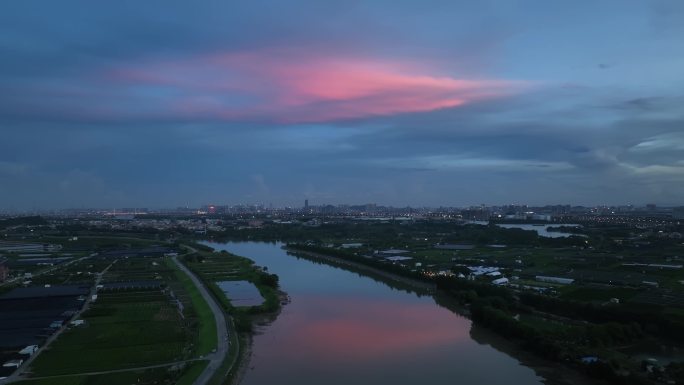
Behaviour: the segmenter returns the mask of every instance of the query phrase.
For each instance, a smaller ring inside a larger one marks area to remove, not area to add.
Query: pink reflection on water
[[[431,303],[410,303],[368,299],[341,299],[305,298],[306,311],[299,311],[287,320],[289,333],[281,343],[292,349],[292,355],[309,356],[316,361],[341,360],[366,360],[376,358],[386,358],[393,355],[414,354],[423,349],[429,349],[468,340],[469,322]]]

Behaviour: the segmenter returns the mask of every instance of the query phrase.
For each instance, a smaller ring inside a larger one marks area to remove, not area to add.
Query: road
[[[189,277],[211,309],[214,315],[217,331],[217,351],[203,357],[182,361],[157,365],[99,372],[71,374],[63,377],[78,375],[90,375],[111,373],[127,371],[150,369],[200,360],[208,360],[209,362],[206,368],[195,381],[193,385],[206,385],[220,367],[227,356],[229,345],[227,322],[225,315],[221,306],[217,303],[201,281],[183,264],[175,257],[171,258],[178,268]],[[54,341],[67,327],[68,323],[46,340],[45,344],[35,353],[25,361],[21,367],[10,376],[5,379],[0,380],[0,384],[7,384],[25,379],[22,375],[30,365],[32,361]],[[83,312],[87,310],[92,300],[92,295],[96,293],[97,287],[106,271],[112,266],[110,265],[97,275],[96,281],[82,309],[69,320],[77,319]],[[189,246],[186,246],[190,252],[197,252],[197,250]],[[61,377],[59,376],[49,376],[52,377]]]
[[[92,301],[92,296],[97,293],[97,287],[100,283],[103,276],[112,265],[113,263],[107,266],[103,271],[98,274],[89,294],[85,300],[83,307],[67,321],[66,321],[64,325],[48,338],[43,345],[35,353],[25,360],[21,367],[5,379],[0,380],[0,384],[6,384],[18,381],[23,380],[22,375],[30,366],[33,361],[38,357],[40,353],[47,349],[52,342],[57,339],[62,332],[67,329],[71,320],[78,319],[82,313],[86,311]]]
[[[225,315],[221,306],[217,303],[209,292],[199,279],[183,264],[175,257],[171,258],[185,274],[188,275],[212,311],[214,315],[217,330],[218,344],[215,353],[206,356],[205,359],[209,360],[209,363],[205,369],[195,381],[193,385],[206,385],[224,361],[228,352],[229,345],[228,340],[227,323]]]
[[[205,359],[196,358],[192,359],[166,363],[154,365],[150,365],[138,367],[119,369],[91,372],[78,373],[58,375],[38,377],[31,377],[30,380],[37,380],[57,378],[70,377],[82,376],[101,375],[106,374],[126,372],[133,371],[137,371],[160,368],[174,366],[197,361],[202,361]]]
[[[90,255],[76,259],[60,264],[54,266],[32,274],[32,278],[37,277],[42,275],[56,270],[61,269],[75,263],[88,258],[93,257]],[[20,277],[16,277],[6,281],[0,284],[0,286],[8,285],[16,282],[22,280],[27,279],[21,275]]]

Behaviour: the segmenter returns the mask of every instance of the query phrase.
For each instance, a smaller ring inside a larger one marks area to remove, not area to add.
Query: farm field
[[[139,291],[107,294],[100,294],[96,304],[85,315],[86,325],[66,331],[54,345],[40,355],[34,363],[32,368],[35,375],[40,376],[88,372],[146,366],[181,360],[189,356],[185,350],[186,333],[183,329],[177,309],[164,293]]]
[[[234,311],[257,313],[261,311],[273,311],[279,307],[278,293],[276,289],[277,281],[268,281],[274,277],[255,265],[251,260],[224,252],[201,252],[186,257],[185,262],[188,267],[198,274],[226,310]],[[246,281],[252,283],[259,291],[264,300],[262,304],[255,306],[248,306],[242,307],[232,303],[223,290],[219,286],[219,282],[228,282],[230,281]]]
[[[124,384],[149,385],[168,384],[187,385],[191,385],[196,377],[206,367],[207,361],[196,361],[189,363],[184,367],[166,368],[159,368],[143,370],[134,370],[125,372],[101,374],[97,375],[80,375],[64,377],[58,377],[21,381],[20,385],[101,385]]]
[[[72,376],[30,380],[27,384],[89,384],[112,383],[114,377],[117,383],[146,383],[146,378],[155,383],[186,378],[189,384],[202,369],[204,364],[195,361],[212,350],[216,343],[215,326],[206,322],[206,303],[192,291],[195,289],[191,282],[184,282],[185,276],[162,258],[122,258],[111,260],[91,258],[84,265],[111,266],[102,277],[97,297],[83,315],[84,325],[69,328],[52,344],[35,359],[29,371],[32,377]],[[100,375],[82,375],[88,373],[135,369],[142,369],[108,374],[108,380]],[[75,274],[71,269],[53,277],[58,279]],[[169,365],[163,368],[144,368],[156,365]],[[207,317],[213,321],[210,310]]]

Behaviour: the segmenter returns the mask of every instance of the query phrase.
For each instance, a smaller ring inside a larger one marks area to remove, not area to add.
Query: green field
[[[176,361],[188,358],[189,352],[186,346],[189,336],[182,324],[177,308],[166,295],[158,291],[143,291],[100,294],[98,300],[85,315],[86,325],[66,331],[49,349],[41,354],[32,365],[32,371],[38,376],[79,373],[153,365]]]
[[[82,315],[85,325],[67,330],[32,362],[30,371],[34,377],[47,377],[74,374],[74,376],[60,377],[24,382],[30,384],[62,384],[66,385],[162,383],[174,383],[178,380],[189,385],[206,365],[206,361],[183,363],[210,352],[216,345],[216,333],[213,315],[193,284],[172,262],[162,258],[123,258],[115,261],[90,258],[71,268],[56,272],[51,281],[63,281],[65,277],[82,276],[93,269],[99,271],[112,264],[100,282],[158,281],[162,288],[138,288],[100,289],[98,297]],[[169,367],[113,373],[104,376],[83,374],[104,371],[141,368],[175,363]]]
[[[228,321],[232,324],[229,327],[230,348],[226,358],[214,377],[210,380],[210,384],[217,385],[226,383],[226,374],[231,378],[235,373],[231,371],[240,359],[246,359],[239,347],[244,346],[248,340],[247,333],[252,331],[252,319],[254,315],[267,313],[272,314],[280,307],[279,292],[275,286],[264,283],[263,278],[270,275],[255,266],[251,260],[224,252],[216,253],[197,247],[200,251],[183,257],[183,261],[204,283],[212,293],[214,298],[219,302],[230,316]],[[234,307],[221,289],[217,286],[216,281],[241,280],[252,282],[258,288],[266,302],[258,306],[246,307]]]
[[[190,364],[186,369],[183,374],[174,385],[192,385],[197,377],[201,374],[208,364],[208,361],[197,361]]]
[[[174,273],[178,284],[182,286],[190,301],[194,309],[194,313],[197,318],[197,346],[196,350],[199,355],[206,355],[216,348],[217,344],[216,322],[213,313],[211,309],[202,296],[197,288],[188,276],[179,269],[170,259],[166,261],[168,267],[174,269]]]
[[[138,236],[134,238],[127,234],[117,236],[112,233],[104,236],[100,235],[79,235],[76,240],[69,240],[68,237],[61,237],[47,236],[42,239],[45,242],[61,244],[64,251],[71,251],[72,249],[81,250],[86,249],[95,250],[104,248],[119,249],[129,247],[144,247],[159,244],[159,241],[154,239],[145,239]]]
[[[626,301],[633,297],[638,293],[638,289],[626,288],[606,288],[584,287],[569,287],[562,293],[561,297],[565,299],[590,302],[595,301],[603,302],[608,301],[613,298],[617,298],[622,302]]]
[[[173,368],[162,368],[114,373],[84,376],[80,375],[30,380],[18,382],[18,384],[25,385],[125,385],[129,384],[142,385],[168,384],[173,383],[179,385],[191,385],[195,379],[207,365],[208,361],[197,361],[188,364],[181,369]]]
[[[270,312],[276,310],[279,305],[278,291],[274,287],[263,282],[262,277],[268,275],[255,266],[253,262],[246,258],[230,254],[226,252],[214,253],[201,251],[196,255],[185,259],[186,265],[194,271],[203,281],[226,310],[235,312],[237,310],[254,313],[261,312]],[[229,281],[231,280],[244,280],[253,283],[258,289],[264,300],[263,304],[249,308],[241,308],[237,309],[233,307],[230,301],[216,283],[220,281]]]

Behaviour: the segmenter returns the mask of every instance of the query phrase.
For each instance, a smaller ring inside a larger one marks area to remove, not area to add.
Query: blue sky
[[[306,197],[312,204],[373,202],[402,206],[524,203],[535,204],[682,204],[684,176],[684,3],[678,0],[549,2],[545,1],[262,1],[238,2],[124,1],[28,1],[0,3],[0,207],[13,210],[72,207],[170,207],[211,203],[268,203],[300,206]]]

